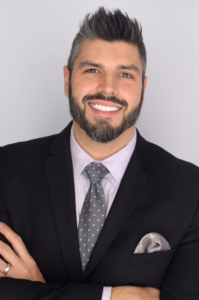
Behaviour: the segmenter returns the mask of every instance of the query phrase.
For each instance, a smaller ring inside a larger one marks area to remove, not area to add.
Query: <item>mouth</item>
[[[106,117],[111,116],[115,114],[122,109],[122,106],[119,106],[119,105],[112,102],[108,102],[100,100],[96,100],[92,101],[89,101],[88,103],[92,110],[98,115],[104,116]]]

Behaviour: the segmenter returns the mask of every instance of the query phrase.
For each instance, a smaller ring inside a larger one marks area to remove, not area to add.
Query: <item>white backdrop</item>
[[[138,19],[141,23],[148,56],[148,64],[147,68],[148,84],[143,109],[137,126],[143,136],[148,140],[161,146],[176,156],[199,165],[198,113],[199,109],[199,77],[198,73],[199,65],[199,17],[199,0],[108,0],[102,0],[98,3],[92,0],[36,0],[32,1],[22,0],[0,0],[0,110],[0,145],[31,139],[60,132],[71,119],[68,106],[68,99],[64,96],[63,83],[63,66],[67,61],[72,41],[78,30],[79,21],[83,19],[86,12],[95,10],[100,4],[108,8],[119,8]]]

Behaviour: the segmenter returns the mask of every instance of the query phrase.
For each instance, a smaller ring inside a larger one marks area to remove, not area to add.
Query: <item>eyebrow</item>
[[[117,69],[119,69],[130,70],[135,71],[139,76],[140,74],[140,69],[136,66],[133,64],[129,64],[131,65],[121,65],[117,66],[116,70]]]
[[[84,60],[86,61],[81,62],[78,67],[78,68],[82,68],[86,66],[89,66],[98,68],[105,69],[105,66],[102,64],[93,62],[89,60]],[[135,65],[133,64],[129,64],[131,65],[119,65],[115,68],[118,70],[121,69],[126,70],[130,70],[135,71],[139,76],[140,74],[141,73],[139,68]]]
[[[81,62],[78,67],[81,68],[85,66],[97,67],[98,68],[105,69],[105,66],[103,64],[99,64],[91,61],[90,60],[86,60],[82,62]]]

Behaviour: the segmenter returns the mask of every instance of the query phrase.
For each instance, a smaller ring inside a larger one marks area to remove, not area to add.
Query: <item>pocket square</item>
[[[157,233],[154,232],[146,234],[142,239],[141,239],[136,248],[134,253],[150,253],[164,251],[170,250],[171,248],[169,244],[165,238],[161,235]]]

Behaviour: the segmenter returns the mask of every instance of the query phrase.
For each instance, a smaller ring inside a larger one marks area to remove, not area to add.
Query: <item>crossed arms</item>
[[[0,258],[0,278],[7,277],[7,283],[9,283],[8,278],[12,279],[19,279],[23,280],[45,284],[46,282],[35,261],[28,252],[25,245],[22,240],[10,227],[3,223],[0,223],[0,231],[10,243],[12,245],[13,249],[1,240],[0,243],[0,253],[4,260]],[[159,300],[159,290],[149,287],[145,288],[126,286],[121,287],[113,287],[111,295],[111,300]],[[45,298],[41,295],[42,296],[36,299],[46,299],[46,294],[50,292],[48,286],[46,289],[46,293],[44,291],[45,287],[44,286],[40,289],[40,293],[44,295],[45,294]],[[55,299],[71,299],[71,295],[65,294],[64,298],[63,295],[58,295],[59,292],[57,291],[58,298]],[[4,272],[8,264],[5,261],[9,262],[11,267],[7,275]],[[54,299],[55,289],[52,293],[47,299]],[[64,288],[60,285],[59,290],[63,293]],[[18,295],[16,293],[13,299],[17,299]],[[29,299],[34,299],[34,296],[30,298],[32,296],[28,296],[28,300]],[[35,286],[37,291],[37,286],[41,288],[41,284]],[[19,287],[22,282],[19,281]],[[55,285],[56,290],[58,285]],[[88,295],[87,299],[90,299]],[[19,298],[21,297],[19,294]],[[23,287],[23,281],[22,284]],[[31,283],[28,284],[31,285]]]

